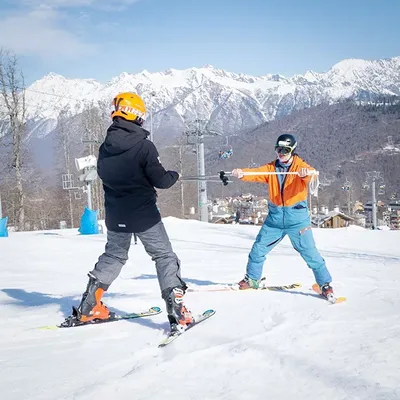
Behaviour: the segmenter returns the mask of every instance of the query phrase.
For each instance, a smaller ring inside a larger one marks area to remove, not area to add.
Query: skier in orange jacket
[[[278,137],[275,147],[277,159],[258,168],[234,169],[232,175],[246,182],[261,182],[269,185],[268,215],[257,237],[249,254],[245,278],[239,282],[240,289],[258,289],[266,256],[287,234],[293,246],[300,254],[307,264],[312,270],[323,295],[328,299],[333,297],[333,290],[330,284],[332,279],[324,260],[316,248],[312,232],[309,211],[307,204],[308,184],[315,170],[294,152],[297,146],[297,142],[294,136],[289,134],[283,134]],[[296,172],[299,174],[243,175],[244,172]]]

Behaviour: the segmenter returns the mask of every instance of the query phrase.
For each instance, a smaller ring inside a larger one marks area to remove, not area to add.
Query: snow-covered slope
[[[1,398],[7,400],[103,399],[168,400],[241,400],[266,399],[398,400],[400,396],[400,348],[398,344],[400,333],[400,231],[366,231],[359,227],[333,230],[314,230],[317,243],[332,273],[337,294],[348,296],[345,304],[331,305],[314,295],[309,289],[313,281],[311,272],[286,238],[272,253],[266,263],[264,273],[270,284],[302,282],[302,290],[291,292],[192,292],[187,294],[186,303],[195,313],[211,307],[218,311],[213,318],[188,332],[164,349],[156,347],[167,329],[166,312],[151,318],[64,330],[47,331],[32,329],[39,326],[60,322],[78,301],[87,281],[86,275],[104,249],[105,235],[79,236],[76,230],[45,232],[14,233],[0,241],[0,334]],[[168,218],[164,220],[174,248],[182,262],[183,277],[190,286],[204,290],[214,284],[236,282],[243,277],[248,253],[259,228],[250,226],[223,226]],[[105,296],[106,303],[114,310],[127,312],[157,305],[163,306],[153,264],[140,244],[132,247],[128,263]]]
[[[343,60],[324,73],[307,72],[303,75],[296,75],[290,78],[286,78],[278,74],[270,74],[258,77],[228,72],[211,66],[181,70],[171,69],[164,72],[152,73],[145,71],[135,74],[123,73],[103,85],[91,79],[68,79],[52,73],[33,83],[27,90],[28,117],[34,130],[36,124],[42,124],[34,135],[41,136],[48,134],[55,126],[60,110],[67,105],[75,112],[79,112],[83,107],[91,102],[101,101],[108,105],[115,94],[121,91],[135,91],[142,95],[154,114],[154,130],[159,129],[161,121],[182,130],[185,122],[200,119],[211,121],[208,128],[227,133],[232,133],[253,127],[296,110],[328,102],[349,98],[367,100],[378,95],[400,95],[400,57],[373,61],[357,60]],[[52,121],[43,126],[43,120]]]

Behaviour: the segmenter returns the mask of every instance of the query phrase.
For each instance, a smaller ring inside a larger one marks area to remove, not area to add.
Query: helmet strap
[[[140,117],[137,117],[133,122],[140,126],[142,126],[144,122],[144,119]]]

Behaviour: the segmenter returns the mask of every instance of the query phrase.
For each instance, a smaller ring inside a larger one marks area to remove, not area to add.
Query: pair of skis
[[[100,324],[125,320],[154,316],[160,314],[162,311],[160,307],[155,306],[140,312],[124,314],[124,315],[111,314],[110,318],[106,320],[94,320],[87,322],[74,321],[72,317],[68,317],[64,322],[59,325],[50,325],[39,327],[38,329],[46,330],[61,329],[90,325]],[[273,286],[267,286],[264,282],[266,278],[262,278],[260,287],[256,289],[239,290],[238,285],[224,285],[216,287],[210,287],[203,289],[189,288],[188,291],[239,291],[243,292],[252,291],[289,291],[303,287],[300,283],[295,283],[287,285]],[[210,309],[194,317],[194,321],[185,329],[172,331],[163,339],[159,345],[159,347],[165,347],[188,330],[215,315],[216,311],[212,309]],[[314,284],[311,289],[322,297],[325,301],[326,300],[331,304],[337,304],[346,301],[346,297],[334,297],[328,299],[322,295],[321,291],[318,285]]]
[[[80,322],[79,320],[75,320],[73,316],[67,317],[64,322],[58,325],[48,325],[39,327],[36,329],[45,330],[63,329],[82,326],[102,324],[114,322],[123,320],[127,320],[154,316],[160,314],[162,311],[160,307],[154,306],[149,309],[144,311],[119,315],[112,313],[110,317],[105,320],[97,319],[87,322]],[[201,322],[209,318],[215,314],[216,310],[209,309],[199,315],[193,317],[193,321],[185,330],[179,331],[178,330],[171,332],[163,339],[159,345],[159,347],[164,347],[173,341],[185,332]]]
[[[241,290],[238,284],[218,285],[220,284],[213,285],[206,287],[194,287],[188,288],[188,291],[197,292],[204,292],[227,291],[238,291],[242,292],[261,291],[290,291],[294,289],[298,289],[302,287],[302,284],[298,283],[289,284],[289,285],[270,286],[266,285],[266,279],[265,277],[261,279],[259,287],[256,289],[251,289]],[[331,304],[337,304],[345,302],[348,299],[345,297],[336,297],[333,295],[326,297],[323,295],[319,286],[316,282],[315,284],[313,284],[311,289],[316,293],[323,299],[328,301]]]

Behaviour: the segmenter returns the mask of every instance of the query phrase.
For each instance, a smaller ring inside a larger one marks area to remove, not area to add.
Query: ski
[[[145,317],[152,316],[159,314],[162,312],[161,308],[156,306],[149,309],[139,312],[129,313],[122,315],[111,313],[111,317],[109,319],[103,320],[98,319],[87,322],[81,322],[77,320],[72,316],[67,317],[64,322],[58,325],[52,325],[42,326],[35,329],[44,330],[53,330],[63,328],[69,328],[82,326],[102,324],[106,323]]]
[[[261,278],[260,285],[258,289],[247,289],[243,290],[239,289],[239,284],[217,285],[211,285],[207,287],[189,287],[187,291],[190,292],[202,292],[235,291],[239,291],[243,292],[252,291],[265,291],[263,290],[272,291],[283,291],[297,289],[301,288],[302,284],[298,283],[294,283],[290,284],[273,286],[267,285],[265,283],[266,278]]]
[[[275,286],[263,286],[255,290],[260,290],[279,291],[283,291],[297,289],[302,287],[303,286],[299,283],[292,283],[294,284]]]
[[[160,343],[158,347],[165,347],[188,330],[192,328],[202,322],[206,320],[215,314],[216,312],[215,310],[209,309],[194,318],[194,322],[189,325],[186,329],[182,331],[178,331],[170,332],[164,340]]]
[[[321,289],[317,283],[316,283],[312,285],[312,290],[318,294],[319,294],[321,298],[327,301],[331,304],[337,304],[345,302],[348,299],[345,297],[337,297],[333,296],[330,298],[329,299],[322,295]]]

